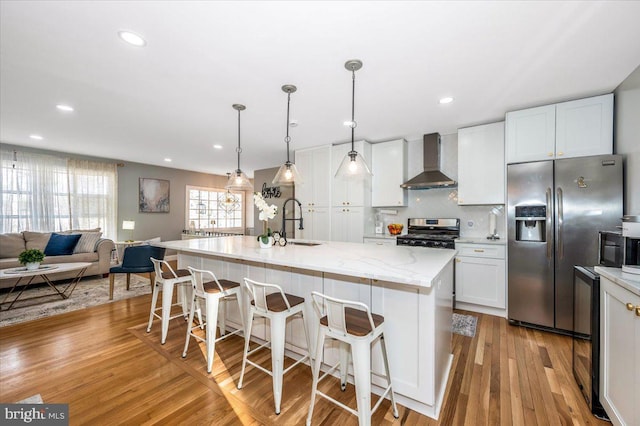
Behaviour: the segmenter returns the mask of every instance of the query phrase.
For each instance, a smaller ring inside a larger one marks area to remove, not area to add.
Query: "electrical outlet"
[[[467,225],[469,228],[473,228],[473,227],[475,224],[473,220],[469,220],[467,221]]]

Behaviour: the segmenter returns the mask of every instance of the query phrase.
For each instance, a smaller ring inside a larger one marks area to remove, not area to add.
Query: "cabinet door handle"
[[[635,312],[636,316],[640,317],[640,304],[638,307],[637,305]]]
[[[456,262],[459,263],[462,261],[458,258],[456,258]]]
[[[383,243],[379,242],[377,242],[376,245],[383,245]]]
[[[631,303],[626,303],[626,308],[630,311],[631,311],[636,307]]]
[[[474,249],[474,253],[475,252],[483,253],[485,251],[482,249]]]
[[[553,157],[553,152],[549,152],[548,155],[549,157]]]
[[[561,151],[560,151],[556,154],[559,156],[563,156],[563,152]]]

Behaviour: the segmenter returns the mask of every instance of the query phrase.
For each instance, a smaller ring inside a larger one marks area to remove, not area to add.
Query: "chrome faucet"
[[[286,239],[286,226],[285,228],[286,221],[299,221],[299,230],[303,230],[302,206],[300,202],[295,198],[292,197],[285,200],[282,207],[282,223],[281,236]],[[293,218],[286,218],[286,206],[289,201],[292,201],[298,204],[300,212],[300,217],[296,219],[295,216],[295,204],[294,207],[294,212]]]

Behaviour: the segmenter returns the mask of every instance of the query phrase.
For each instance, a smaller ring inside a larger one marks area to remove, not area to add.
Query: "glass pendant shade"
[[[298,184],[302,183],[301,175],[298,171],[296,165],[293,163],[287,162],[281,166],[278,171],[272,182],[275,185],[282,186],[293,185],[294,183]]]
[[[253,191],[253,186],[250,180],[244,172],[239,169],[232,173],[228,180],[227,184],[224,188],[228,190],[241,191]]]
[[[363,179],[372,174],[363,156],[354,151],[350,151],[343,159],[335,175],[335,178],[352,179]]]
[[[343,159],[335,174],[335,178],[356,179],[364,179],[372,174],[363,157],[356,151],[354,147],[355,129],[357,125],[355,118],[355,71],[359,70],[362,66],[362,62],[356,59],[345,62],[345,68],[352,73],[352,116],[350,121],[344,123],[351,127],[351,149]]]

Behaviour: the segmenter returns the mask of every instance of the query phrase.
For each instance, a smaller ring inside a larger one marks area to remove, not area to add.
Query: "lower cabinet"
[[[331,241],[353,242],[362,243],[364,234],[364,224],[365,220],[363,207],[332,207],[331,228]]]
[[[640,296],[636,295],[601,275],[601,337],[600,344],[601,358],[600,399],[602,404],[614,425],[640,425]]]
[[[456,243],[456,248],[458,252],[455,265],[455,292],[456,308],[502,316],[506,315],[506,280],[505,257],[505,247],[501,245],[462,243]]]
[[[368,244],[376,245],[393,246],[397,245],[397,242],[395,238],[375,237],[366,237],[363,239],[363,243]]]

